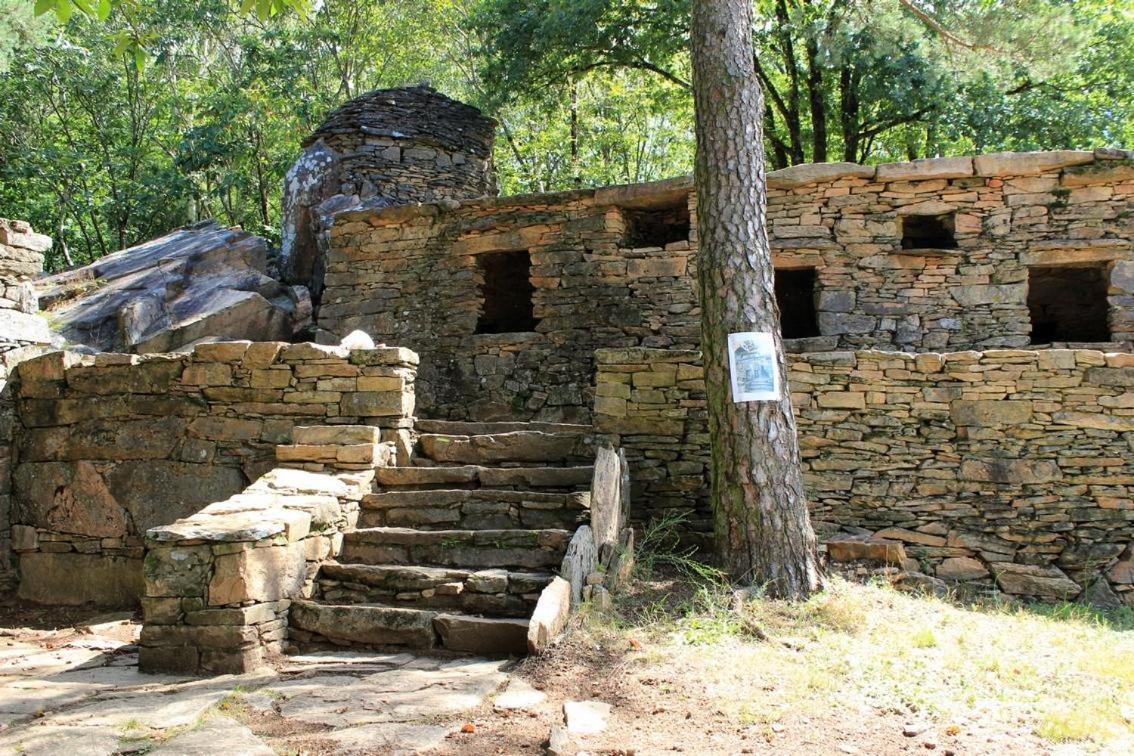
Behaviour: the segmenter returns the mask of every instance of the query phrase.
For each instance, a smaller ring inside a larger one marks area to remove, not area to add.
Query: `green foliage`
[[[58,242],[47,264],[53,269],[90,260],[185,223],[210,217],[277,239],[282,178],[305,137],[332,107],[373,87],[429,82],[447,94],[480,106],[500,122],[495,161],[503,194],[652,180],[690,172],[694,147],[687,32],[690,0],[154,0],[0,0],[0,214],[27,219]],[[766,89],[768,154],[774,167],[815,159],[875,161],[1009,149],[1037,149],[1134,145],[1134,0],[948,0],[756,0],[756,50]]]
[[[774,168],[807,161],[837,160],[880,161],[1025,145],[1040,149],[1113,144],[1129,137],[1134,118],[1133,67],[1129,42],[1134,29],[1134,3],[1091,0],[1072,4],[1058,0],[955,0],[931,3],[912,0],[756,0],[755,56],[767,100],[766,147]],[[535,92],[555,91],[561,98],[564,85],[616,70],[688,89],[687,26],[690,0],[579,0],[484,0],[468,22],[484,40],[481,69],[485,78],[501,83],[499,96],[511,102]],[[685,122],[687,140],[692,121]]]

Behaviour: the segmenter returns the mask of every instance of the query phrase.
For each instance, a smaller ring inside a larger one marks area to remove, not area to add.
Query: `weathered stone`
[[[267,247],[263,239],[207,222],[173,232],[161,238],[104,257],[86,268],[43,279],[36,284],[57,328],[68,340],[104,350],[123,350],[143,352],[168,351],[205,338],[212,340],[252,339],[265,341],[289,339],[305,323],[303,311],[296,306],[306,293],[289,291],[267,275]]]
[[[525,655],[527,648],[528,621],[519,619],[472,617],[464,615],[440,614],[433,618],[433,625],[441,640],[443,648],[494,658]]]
[[[826,545],[829,557],[835,562],[847,562],[859,560],[865,560],[888,564],[900,564],[905,561],[906,555],[903,547],[900,543],[880,540],[874,541],[855,538],[836,538],[828,541]]]
[[[544,652],[566,625],[570,613],[572,588],[569,582],[557,576],[543,590],[529,622],[527,641],[528,651],[537,654]]]
[[[902,181],[914,181],[936,179],[963,178],[973,176],[973,158],[963,157],[954,158],[931,158],[902,163],[881,164],[877,167],[876,180],[881,182]]]
[[[1012,563],[1008,562],[997,562],[990,566],[997,583],[1003,591],[1011,594],[1063,600],[1073,598],[1081,592],[1081,587],[1056,567]]]
[[[512,679],[505,690],[494,700],[494,708],[500,710],[515,710],[528,711],[533,710],[541,704],[548,696],[544,693],[534,688],[529,683],[518,677]]]
[[[1068,150],[1049,152],[1010,152],[992,153],[978,156],[973,159],[976,174],[984,177],[1007,176],[1027,176],[1056,171],[1062,168],[1093,162],[1095,153],[1088,151],[1074,151]]]
[[[977,580],[989,577],[989,572],[980,561],[969,557],[953,557],[943,560],[936,570],[936,577],[946,580],[957,581]]]
[[[32,552],[21,554],[19,559],[21,577],[18,595],[23,600],[49,605],[78,605],[87,603],[108,607],[134,607],[143,594],[142,559],[70,553],[52,553]]]
[[[566,701],[563,705],[565,720],[568,732],[575,735],[595,735],[604,732],[607,726],[607,721],[613,708],[610,704],[604,702],[591,700],[592,701]]]
[[[221,606],[249,601],[272,601],[297,596],[305,578],[305,555],[301,544],[294,543],[286,545],[255,548],[216,557],[213,575],[209,583],[207,597],[210,606]]]
[[[352,606],[337,606],[298,600],[291,605],[290,622],[292,626],[329,639],[375,645],[404,645],[412,648],[429,649],[437,645],[433,622],[436,613],[409,609],[362,605]]]
[[[955,425],[989,427],[1018,425],[1030,421],[1032,414],[1032,403],[1027,401],[981,400],[956,400],[951,403],[950,408],[951,416]]]

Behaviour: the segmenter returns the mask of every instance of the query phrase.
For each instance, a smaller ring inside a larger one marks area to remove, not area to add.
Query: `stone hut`
[[[402,204],[473,198],[497,193],[492,160],[495,122],[475,108],[447,97],[426,85],[370,91],[338,107],[303,143],[304,151],[285,177],[282,258],[284,275],[293,283],[310,284],[316,296],[321,290],[321,272],[318,237],[323,218],[333,212],[362,204],[372,208]]]
[[[871,166],[844,163],[798,166],[769,174],[767,220],[785,339],[793,353],[869,349],[921,352],[1084,345],[1105,351],[1129,351],[1134,329],[1134,154],[1102,150],[986,155]],[[360,328],[379,340],[406,345],[421,354],[418,396],[422,415],[471,420],[525,419],[590,422],[592,415],[596,349],[633,347],[697,349],[700,315],[696,295],[696,197],[688,178],[652,184],[380,209],[362,208],[338,214],[328,232],[327,272],[318,325],[330,339]]]

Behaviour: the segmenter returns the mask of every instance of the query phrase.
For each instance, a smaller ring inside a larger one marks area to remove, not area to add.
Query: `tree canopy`
[[[0,0],[0,215],[26,219],[58,239],[50,267],[82,263],[192,220],[211,217],[275,238],[283,173],[298,154],[300,142],[332,108],[370,88],[427,82],[448,94],[480,106],[500,121],[496,159],[502,192],[510,193],[651,180],[692,171],[693,122],[688,45],[690,0],[347,0],[250,2],[241,0]],[[1009,149],[1129,146],[1134,137],[1134,0],[940,0],[755,0],[753,45],[768,103],[765,127],[766,151],[772,168],[810,160],[875,161]]]

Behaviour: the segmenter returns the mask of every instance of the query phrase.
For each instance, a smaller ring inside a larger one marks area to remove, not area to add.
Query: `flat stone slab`
[[[575,735],[585,735],[598,734],[604,731],[607,725],[607,720],[612,710],[612,705],[600,701],[591,700],[587,701],[568,701],[564,703],[564,715],[568,732]]]
[[[206,720],[201,726],[176,736],[149,752],[153,754],[163,754],[167,756],[213,756],[221,753],[245,756],[274,756],[275,750],[262,741],[247,727],[228,717],[218,716]]]
[[[494,708],[505,710],[532,710],[536,708],[546,700],[547,695],[533,687],[523,680],[517,678],[510,681],[505,691],[494,702]]]
[[[93,626],[108,635],[72,635],[73,631],[26,631],[30,638],[0,638],[0,712],[6,712],[0,732],[0,754],[99,756],[130,752],[189,756],[219,754],[266,756],[275,753],[308,752],[347,754],[443,752],[448,737],[510,681],[500,662],[477,658],[450,659],[381,652],[322,652],[286,657],[277,671],[203,679],[139,674],[134,653],[109,653],[84,647],[117,649],[134,628],[101,622]],[[515,685],[512,695],[527,695],[525,686]]]

